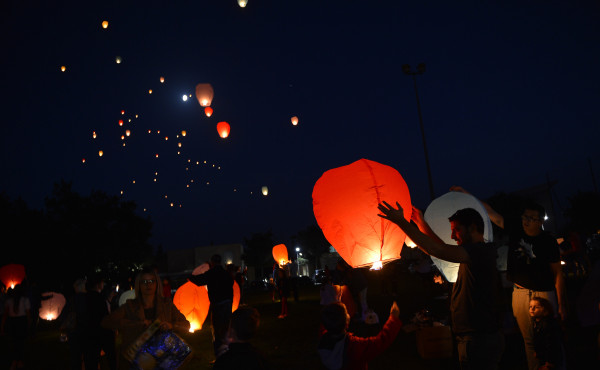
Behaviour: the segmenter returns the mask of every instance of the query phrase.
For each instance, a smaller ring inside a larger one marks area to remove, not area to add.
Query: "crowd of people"
[[[448,220],[454,245],[445,244],[426,222],[421,211],[413,206],[410,219],[406,219],[399,203],[391,204],[383,201],[374,212],[398,226],[424,253],[459,265],[457,280],[451,286],[449,311],[460,369],[498,369],[504,351],[503,308],[507,305],[503,297],[501,279],[496,267],[497,246],[484,239],[484,220],[479,212],[471,208],[459,209]],[[138,273],[133,284],[136,296],[119,306],[114,289],[105,289],[103,280],[96,276],[77,280],[62,316],[61,330],[68,335],[71,369],[98,368],[101,352],[105,353],[109,369],[129,369],[135,358],[127,353],[153,325],[159,330],[184,336],[191,324],[172,302],[170,281],[161,278],[155,268],[146,268]],[[511,302],[512,312],[523,340],[528,369],[568,369],[561,323],[567,317],[566,288],[560,261],[560,249],[556,239],[543,229],[545,210],[536,203],[525,203],[519,220],[506,219],[487,204],[482,202],[492,222],[508,233],[507,279],[513,284]],[[326,268],[320,291],[322,308],[319,333],[314,333],[317,352],[326,369],[367,369],[369,361],[385,351],[394,341],[402,326],[398,305],[394,302],[381,329],[375,336],[362,338],[349,331],[352,321],[378,324],[378,318],[367,302],[368,282],[364,270],[351,267],[341,258],[333,270]],[[187,280],[198,286],[206,286],[211,304],[210,315],[215,369],[271,369],[270,361],[250,343],[259,328],[261,314],[254,308],[242,305],[232,314],[233,281],[241,278],[238,270],[222,266],[220,255],[212,255],[208,270],[200,274],[187,276]],[[33,320],[35,306],[21,285],[17,285],[4,300],[1,331],[10,335],[14,344],[12,369],[23,368],[25,339]],[[281,302],[280,320],[289,316],[287,299],[292,291],[297,299],[297,289],[290,276],[289,266],[274,265],[272,278],[274,290]],[[468,193],[462,187],[454,187],[450,190]]]

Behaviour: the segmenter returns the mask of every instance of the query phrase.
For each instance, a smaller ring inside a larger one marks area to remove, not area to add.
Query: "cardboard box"
[[[424,359],[430,359],[451,358],[453,354],[453,344],[450,326],[435,326],[431,327],[419,328],[416,333],[417,349],[420,356]]]

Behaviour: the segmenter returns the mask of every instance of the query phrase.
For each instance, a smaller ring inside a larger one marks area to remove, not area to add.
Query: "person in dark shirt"
[[[221,347],[225,345],[225,339],[230,321],[233,299],[233,279],[230,273],[225,270],[221,265],[221,256],[216,254],[211,257],[209,264],[211,269],[200,275],[190,275],[188,278],[191,282],[199,286],[207,286],[210,303],[212,329],[213,333],[213,344],[215,357],[222,351]]]
[[[538,360],[540,365],[539,369],[565,369],[564,354],[564,350],[561,338],[561,330],[559,324],[554,318],[553,307],[549,301],[540,297],[533,297],[530,301],[530,306],[529,310],[532,321],[535,356]]]
[[[499,276],[496,267],[496,249],[493,244],[483,242],[484,225],[482,217],[476,210],[469,208],[459,210],[449,218],[452,239],[458,242],[456,246],[445,244],[433,231],[425,221],[421,212],[414,207],[411,218],[419,229],[404,218],[403,210],[397,202],[397,209],[383,201],[378,207],[381,212],[379,216],[397,224],[418,247],[426,253],[444,260],[460,264],[457,280],[453,287],[450,307],[453,331],[456,337],[460,365],[462,369],[497,369],[504,350],[504,339],[501,328]]]
[[[260,314],[256,309],[249,306],[242,305],[231,315],[231,319],[228,334],[229,343],[227,351],[222,354],[217,358],[213,367],[214,370],[231,370],[235,369],[254,370],[267,370],[272,368],[265,358],[249,341],[255,335],[260,323]]]

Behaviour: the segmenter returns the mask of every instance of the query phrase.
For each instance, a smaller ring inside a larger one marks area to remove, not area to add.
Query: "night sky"
[[[407,182],[414,204],[425,210],[430,200],[413,80],[402,72],[402,64],[426,63],[426,72],[417,79],[435,193],[439,197],[453,185],[461,185],[483,199],[499,191],[510,192],[555,180],[561,208],[577,190],[594,190],[592,174],[600,181],[600,4],[596,1],[508,1],[496,2],[304,0],[249,0],[245,9],[234,0],[140,2],[138,6],[112,2],[62,1],[60,6],[13,0],[0,4],[1,80],[0,190],[13,199],[21,196],[31,208],[41,209],[55,182],[66,179],[83,196],[96,189],[137,202],[139,214],[154,221],[152,243],[170,249],[239,242],[257,232],[273,231],[276,242],[288,242],[292,235],[314,223],[311,194],[314,184],[325,171],[365,158],[397,168]],[[197,83],[209,83],[214,87],[213,116],[206,117],[193,92]],[[229,138],[218,137],[216,123],[226,121],[232,126]],[[297,127],[290,124],[292,115],[300,118]],[[261,194],[262,185],[270,189],[267,197]],[[132,135],[121,140],[127,129]],[[184,103],[182,95],[193,95]]]

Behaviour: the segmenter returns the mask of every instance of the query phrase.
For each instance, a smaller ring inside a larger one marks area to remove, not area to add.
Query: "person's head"
[[[94,275],[87,279],[85,287],[87,292],[95,291],[96,292],[100,292],[103,290],[104,286],[104,280],[98,275]]]
[[[220,265],[222,260],[221,256],[218,254],[213,254],[210,259],[210,263],[209,263],[211,267],[218,265]]]
[[[530,201],[524,205],[523,211],[521,216],[522,222],[522,226],[525,233],[530,236],[534,236],[538,235],[542,231],[542,227],[545,215],[545,209],[540,205],[534,202]]]
[[[86,280],[84,279],[78,279],[74,282],[73,286],[75,293],[85,293],[86,291]]]
[[[245,305],[241,305],[236,311],[232,313],[230,323],[230,335],[234,341],[244,342],[249,340],[256,334],[260,321],[260,314],[255,308]]]
[[[554,312],[553,308],[551,304],[547,299],[540,297],[532,297],[530,301],[529,308],[529,313],[531,318],[536,319],[540,319],[546,317],[554,317]]]
[[[350,321],[350,317],[347,312],[346,307],[343,303],[339,302],[334,302],[325,306],[322,311],[321,316],[321,322],[327,331],[332,334],[341,334],[345,332],[348,327]]]
[[[163,290],[161,280],[155,270],[151,268],[145,268],[136,276],[135,285],[136,299],[141,299],[145,302],[149,299],[157,298],[158,297],[162,297],[162,292]]]
[[[456,241],[458,245],[483,241],[484,223],[480,213],[471,208],[466,208],[457,211],[451,216],[449,218],[451,229],[451,238]]]

